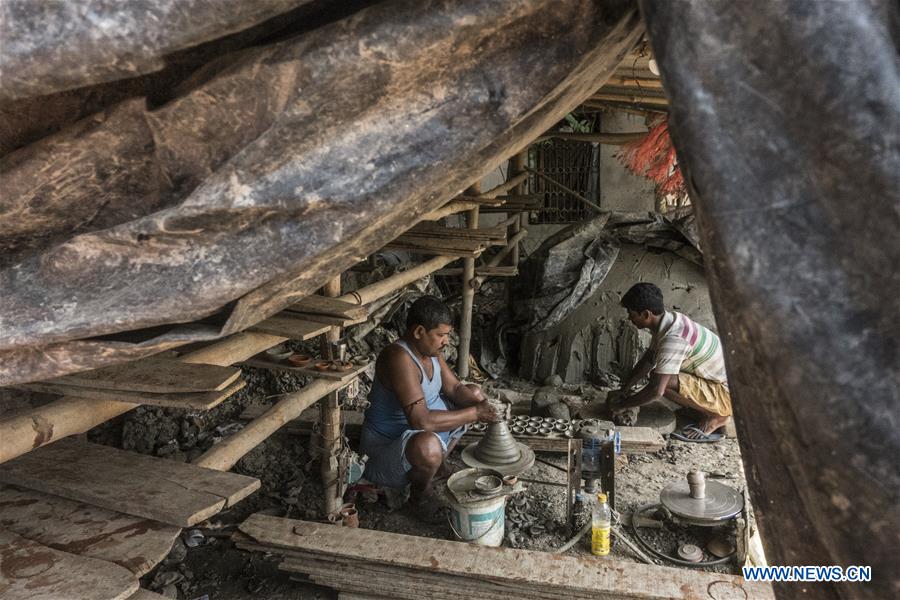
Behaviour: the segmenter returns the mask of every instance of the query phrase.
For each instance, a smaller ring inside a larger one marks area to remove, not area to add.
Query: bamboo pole
[[[524,225],[525,213],[520,212],[515,215],[516,219],[513,223],[511,228],[513,235],[508,245],[512,245],[512,250],[510,254],[510,264],[517,267],[519,262],[519,244],[517,240],[513,245],[512,241],[521,230]],[[514,156],[511,162],[509,172],[510,179],[523,174],[527,174],[525,167],[527,164],[527,155],[528,151],[527,148]],[[513,194],[521,196],[525,194],[525,179],[515,186]]]
[[[326,513],[337,511],[342,503],[342,492],[340,488],[338,457],[341,448],[340,429],[341,414],[337,390],[329,393],[319,401],[322,448],[322,452],[320,468],[324,491],[324,504]],[[331,359],[337,358],[334,354],[332,344],[340,339],[340,329],[335,327],[328,331],[322,340],[322,356]],[[324,296],[335,298],[341,295],[341,279],[339,275],[327,283],[323,288]]]
[[[604,85],[604,87],[609,86],[661,90],[663,89],[662,83],[660,79],[650,78],[632,77],[613,75]]]
[[[607,100],[639,104],[645,104],[663,106],[668,106],[668,100],[662,97],[641,95],[639,94],[624,94],[602,93],[594,93],[589,100]]]
[[[67,396],[19,415],[0,421],[0,459],[1,463],[68,436],[83,433],[109,420],[136,408],[137,404],[114,401],[101,401]],[[276,345],[286,338],[266,334],[243,332],[179,357],[178,361],[226,366],[248,358],[261,351]]]
[[[475,274],[475,258],[465,258],[463,262],[462,291],[462,303],[459,334],[459,344],[457,356],[457,374],[460,379],[466,378],[469,373],[469,366],[468,361],[470,349],[472,318],[475,290],[473,286]],[[478,229],[479,208],[476,207],[466,213],[467,229]],[[480,184],[476,183],[465,192],[472,195],[480,195]],[[491,191],[498,189],[502,186],[498,186]],[[511,188],[505,188],[504,192]]]
[[[561,189],[579,200],[594,210],[598,213],[604,213],[601,207],[590,201],[575,191],[547,176],[531,168],[526,166],[526,170],[545,180],[549,183]]]
[[[348,384],[339,380],[317,379],[314,382],[298,391],[288,394],[241,430],[217,444],[196,460],[194,464],[203,467],[224,471],[231,469],[237,461],[288,422],[298,417],[302,412],[324,396]]]
[[[396,273],[382,280],[360,289],[340,296],[339,300],[360,305],[365,305],[384,297],[438,270],[457,259],[457,257],[438,256],[407,270]]]
[[[622,133],[580,133],[558,132],[549,132],[541,136],[537,141],[541,141],[552,138],[593,143],[597,143],[605,145],[620,145],[642,139],[648,134],[646,132]]]
[[[427,213],[421,217],[420,221],[435,221],[451,215],[469,210],[479,205],[478,203],[461,201],[454,200],[439,208]]]
[[[505,246],[495,255],[489,260],[485,262],[484,267],[494,267],[499,266],[502,261],[509,255],[528,234],[528,229],[521,229],[518,233],[511,238],[506,246]],[[485,275],[475,277],[473,281],[473,289],[477,290],[488,276]]]

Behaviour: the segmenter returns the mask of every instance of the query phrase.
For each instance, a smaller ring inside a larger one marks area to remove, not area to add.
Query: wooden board
[[[320,371],[311,367],[295,367],[287,363],[268,360],[258,357],[254,357],[239,364],[260,368],[290,372],[312,377],[337,381],[348,382],[356,377],[367,368],[368,365],[356,365],[348,371],[341,372],[333,371]]]
[[[403,236],[410,236],[432,238],[446,238],[456,240],[475,240],[490,241],[499,244],[505,244],[507,236],[506,227],[494,227],[475,229],[452,228],[425,222],[416,224],[411,228],[404,232]]]
[[[257,489],[260,484],[258,479],[139,454],[101,445],[65,439],[36,450],[0,465],[0,482],[36,490],[101,507],[182,527],[192,526],[210,517],[226,506],[231,506]]]
[[[236,381],[240,375],[239,369],[214,365],[185,363],[176,360],[151,357],[135,361],[111,366],[48,380],[52,384],[123,391],[131,391],[155,393],[175,393],[217,391],[223,390]]]
[[[141,588],[126,600],[167,600],[169,597]]]
[[[315,322],[289,316],[282,312],[278,316],[274,316],[262,321],[251,327],[247,330],[284,337],[290,339],[304,341],[325,333],[331,329],[333,325]]]
[[[144,575],[165,558],[182,530],[178,527],[101,508],[37,491],[0,484],[0,526],[24,537],[61,551],[115,563],[127,569],[138,577]]]
[[[113,563],[60,551],[20,536],[8,530],[0,528],[0,596],[5,600],[55,600],[68,599],[125,600],[140,588],[138,579],[127,570]]]
[[[49,382],[40,382],[11,386],[12,388],[96,400],[127,402],[131,403],[199,410],[209,410],[245,387],[246,382],[239,379],[221,391],[182,393],[154,393],[114,390],[61,385]]]
[[[368,319],[368,310],[365,306],[357,305],[334,298],[317,295],[311,295],[290,306],[285,310],[296,312],[310,314],[314,314],[337,317],[354,320],[354,319],[363,320]]]
[[[307,561],[315,568],[317,560],[327,576],[330,564],[331,580],[338,585],[343,575],[353,576],[354,568],[342,569],[345,564],[354,565],[374,574],[382,571],[388,576],[370,576],[356,581],[363,583],[368,579],[371,591],[376,591],[393,573],[397,586],[421,586],[422,582],[456,581],[475,597],[500,599],[511,597],[685,599],[717,597],[708,591],[716,586],[735,596],[758,600],[774,598],[770,585],[747,582],[737,576],[660,566],[630,563],[607,558],[555,555],[536,551],[484,546],[363,529],[349,528],[254,514],[240,526],[241,532],[256,540],[256,544],[287,556],[288,568],[302,572]],[[454,592],[453,588],[435,586],[436,593]],[[411,579],[397,577],[396,573],[408,573]],[[240,547],[247,543],[237,539]]]
[[[656,430],[646,427],[619,427],[622,451],[626,453],[655,452],[665,446],[665,441]],[[514,436],[516,440],[525,444],[537,451],[560,453],[567,453],[567,437],[521,436]],[[310,410],[294,420],[285,424],[281,430],[287,433],[306,435],[311,434],[313,425],[318,419],[317,411]],[[361,412],[346,410],[341,412],[345,435],[354,443],[359,440],[364,416]],[[250,405],[238,417],[243,420],[252,420],[264,412],[265,408],[257,405]],[[460,440],[460,445],[465,446],[479,441],[484,434],[480,432],[468,432]]]

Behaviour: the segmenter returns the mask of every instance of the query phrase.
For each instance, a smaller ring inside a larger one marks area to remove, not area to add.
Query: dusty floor
[[[334,598],[334,591],[291,581],[288,575],[277,571],[277,558],[236,549],[227,537],[244,517],[260,509],[281,516],[313,520],[323,519],[322,491],[314,449],[308,437],[279,432],[241,460],[235,470],[262,479],[262,488],[235,508],[221,514],[197,528],[199,544],[189,548],[179,541],[167,560],[143,579],[143,586],[183,599],[235,600],[250,597],[291,600],[303,598]],[[662,487],[696,467],[741,490],[745,485],[738,444],[733,438],[717,444],[690,444],[668,439],[666,448],[651,454],[635,453],[620,457],[617,467],[618,510],[626,517],[636,507],[657,501]],[[528,480],[526,526],[519,527],[507,519],[507,537],[503,545],[550,552],[563,545],[568,539],[565,523],[565,458],[560,454],[538,453],[538,458],[560,468],[539,462],[521,477]],[[355,500],[360,511],[361,527],[441,539],[454,539],[448,524],[430,525],[411,518],[402,510],[392,511],[383,500],[360,494]],[[148,412],[144,416],[134,415],[121,429],[126,445],[155,436],[161,427],[164,436],[177,426],[166,423],[167,412]],[[704,547],[711,530],[700,528],[647,531],[657,549],[673,554],[678,543],[691,542]],[[277,391],[293,383],[282,377],[261,372],[248,374],[248,378]],[[616,543],[611,556],[623,560],[637,560],[624,545]],[[568,552],[583,554],[590,553],[588,535]],[[189,438],[193,432],[184,418],[175,437]],[[235,418],[241,406],[221,408],[221,417]],[[586,394],[593,402],[584,410],[589,413],[600,399],[594,394]],[[174,459],[188,458],[191,448],[184,452],[179,448]],[[462,467],[457,450],[451,458],[451,463]],[[731,565],[716,568],[722,571],[734,571]],[[579,524],[586,522],[586,514],[581,514]],[[510,387],[529,388],[516,382]],[[186,530],[183,540],[191,536]]]

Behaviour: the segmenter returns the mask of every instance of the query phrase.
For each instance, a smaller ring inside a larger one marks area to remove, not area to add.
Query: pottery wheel
[[[743,510],[743,497],[739,492],[728,486],[715,481],[706,481],[705,488],[705,499],[696,499],[691,497],[688,483],[684,481],[677,481],[667,486],[660,494],[660,500],[663,506],[676,516],[699,525],[712,525],[733,518]]]
[[[503,476],[519,474],[533,466],[535,458],[534,452],[527,446],[515,441],[506,422],[491,423],[482,438],[477,444],[468,445],[462,452],[462,459],[465,464],[471,467],[493,469],[500,472]]]

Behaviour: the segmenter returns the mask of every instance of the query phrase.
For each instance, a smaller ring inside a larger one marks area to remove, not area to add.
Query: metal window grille
[[[531,147],[529,154],[529,164],[537,171],[575,191],[593,202],[597,203],[599,184],[599,151],[595,144],[552,138]],[[592,211],[576,198],[545,180],[532,174],[528,182],[528,193],[543,195],[543,205],[541,209],[530,213],[529,222],[533,224],[547,224],[580,222],[589,218],[593,215]]]

